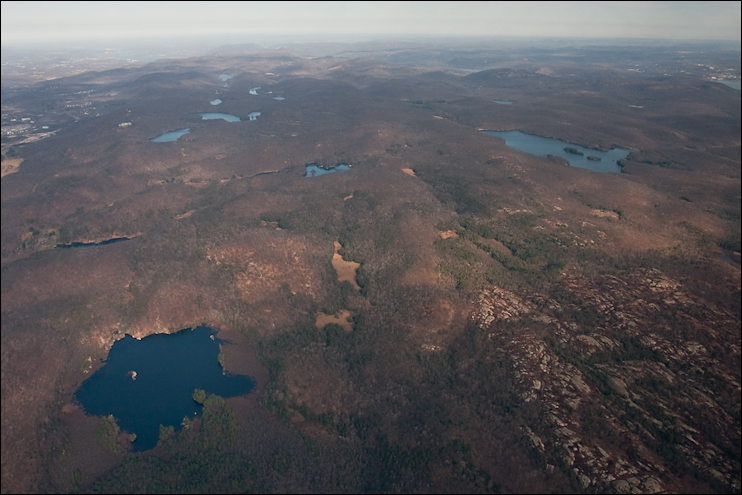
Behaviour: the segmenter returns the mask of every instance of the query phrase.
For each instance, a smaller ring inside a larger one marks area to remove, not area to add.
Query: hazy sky
[[[411,2],[74,2],[2,1],[1,34],[3,44],[26,42],[38,43],[98,39],[134,39],[143,37],[227,34],[244,36],[244,42],[268,35],[290,36],[301,35],[366,35],[373,36],[394,35],[539,36],[610,38],[650,38],[740,40],[742,11],[740,2]]]

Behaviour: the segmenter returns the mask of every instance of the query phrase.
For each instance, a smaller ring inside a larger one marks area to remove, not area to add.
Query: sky
[[[495,2],[158,2],[47,2],[1,1],[1,39],[3,45],[32,43],[37,44],[103,39],[135,40],[144,38],[225,35],[238,35],[244,43],[268,36],[312,36],[317,39],[342,36],[383,38],[389,36],[458,36],[608,38],[641,38],[703,40],[740,40],[742,12],[741,2]]]

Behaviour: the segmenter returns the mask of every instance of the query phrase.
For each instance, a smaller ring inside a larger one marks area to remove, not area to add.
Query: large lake
[[[193,400],[192,395],[196,388],[225,397],[244,395],[253,390],[256,382],[247,376],[225,374],[218,360],[220,339],[214,338],[215,331],[208,327],[201,326],[171,334],[155,334],[139,340],[127,335],[112,346],[104,366],[85,381],[75,395],[87,414],[101,416],[114,415],[121,429],[129,433],[136,433],[137,437],[133,444],[133,450],[139,451],[150,449],[157,445],[160,425],[173,426],[178,430],[184,417],[192,418],[201,414],[202,406]],[[134,380],[132,372],[136,372]]]
[[[505,140],[506,146],[538,156],[554,155],[565,159],[573,166],[603,173],[621,173],[621,167],[617,160],[625,159],[632,150],[621,148],[613,148],[608,151],[601,151],[587,148],[555,139],[528,134],[518,131],[493,131],[485,130],[484,133]]]

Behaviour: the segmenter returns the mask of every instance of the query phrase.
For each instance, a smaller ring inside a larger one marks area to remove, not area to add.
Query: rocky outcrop
[[[539,420],[523,428],[523,443],[545,461],[547,469],[560,469],[569,475],[577,491],[617,493],[657,493],[665,490],[666,483],[672,482],[685,465],[699,478],[720,489],[739,491],[740,457],[733,455],[739,444],[738,422],[729,413],[739,410],[740,371],[713,357],[707,346],[724,337],[727,356],[739,356],[739,317],[685,292],[680,284],[655,270],[624,277],[566,278],[563,283],[569,294],[562,300],[527,292],[516,293],[495,286],[479,293],[470,319],[490,339],[496,339],[513,370],[515,389],[523,404],[537,401],[541,412]],[[693,341],[693,336],[709,336],[706,342]],[[703,313],[702,324],[692,314]]]

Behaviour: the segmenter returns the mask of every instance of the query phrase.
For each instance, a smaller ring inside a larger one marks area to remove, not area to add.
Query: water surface
[[[85,381],[75,395],[87,414],[101,416],[114,415],[121,429],[129,433],[136,433],[137,437],[133,445],[135,452],[152,448],[157,444],[160,424],[167,426],[172,425],[178,430],[184,417],[192,418],[201,414],[202,406],[193,400],[192,395],[196,388],[225,397],[231,397],[248,394],[254,387],[256,382],[247,376],[224,374],[218,360],[220,339],[214,338],[215,331],[209,327],[201,326],[194,329],[186,329],[172,335],[156,334],[138,340],[128,335],[113,345],[103,367]]]
[[[272,99],[276,100],[281,101],[285,100],[285,97],[284,97],[277,96]]]
[[[721,83],[730,87],[737,90],[741,90],[742,88],[742,82],[738,81],[723,81],[719,80],[715,82],[717,82]]]
[[[510,105],[514,103],[512,101],[508,101],[492,100],[492,102],[499,104],[506,105]]]
[[[517,131],[486,131],[482,131],[489,135],[504,139],[507,146],[522,151],[538,156],[557,156],[563,158],[569,162],[571,166],[604,173],[618,173],[622,170],[617,160],[625,159],[632,150],[621,148],[613,148],[608,151],[601,151],[587,148],[555,139],[538,136]]]
[[[307,164],[306,167],[306,172],[305,177],[313,177],[329,173],[346,171],[350,169],[350,166],[346,164],[339,164],[333,168],[327,169],[319,167],[317,164]]]
[[[200,113],[202,120],[217,120],[221,119],[230,122],[239,122],[240,118],[231,114],[223,113],[219,113],[213,112],[215,113]],[[250,119],[253,120],[255,119]]]
[[[130,237],[119,237],[97,242],[72,242],[68,244],[58,244],[54,247],[59,248],[73,248],[95,246],[99,246],[111,244],[124,241],[130,240]]]
[[[226,82],[229,79],[233,77],[232,75],[228,74],[220,74],[219,76],[222,82]]]
[[[210,100],[210,104],[214,106],[218,105],[222,103],[222,100],[220,99],[215,99],[211,101]]]
[[[190,133],[190,128],[182,129],[165,133],[150,140],[153,142],[173,142],[178,140],[182,136],[186,134]]]

